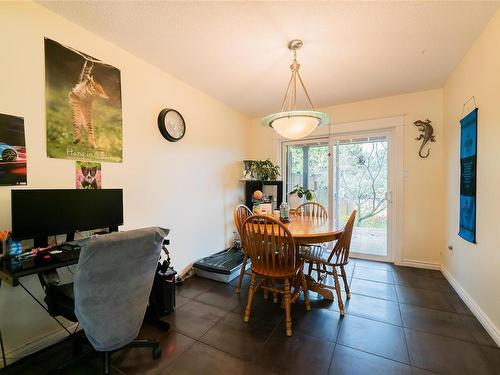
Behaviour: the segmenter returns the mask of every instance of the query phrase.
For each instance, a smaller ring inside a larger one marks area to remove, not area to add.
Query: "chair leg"
[[[334,265],[332,268],[333,270],[334,282],[338,300],[338,304],[341,316],[344,316],[344,307],[341,294],[340,285],[336,268]]]
[[[313,263],[314,262],[308,262],[308,276],[311,276],[312,275],[313,267],[312,269]]]
[[[161,357],[161,351],[159,347],[159,342],[145,339],[136,339],[134,340],[125,346],[128,348],[151,348],[152,350],[152,355],[153,359],[157,359],[157,358]]]
[[[278,293],[275,291],[273,291],[273,303],[277,303],[278,301]],[[274,279],[272,281],[272,285],[273,289],[276,289],[276,283]]]
[[[256,290],[256,274],[252,272],[251,281],[248,294],[247,305],[245,310],[244,321],[247,322],[249,321],[250,317],[251,308],[253,300],[254,295]]]
[[[269,292],[268,290],[264,288],[263,291],[265,301],[266,300],[269,298]],[[263,286],[268,287],[269,285],[268,286],[268,282],[266,279],[263,283]]]
[[[103,374],[106,375],[110,375],[111,373],[111,352],[103,352],[103,356],[102,354],[103,360]]]
[[[350,291],[348,284],[348,282],[346,272],[343,265],[340,266],[341,273],[345,288],[347,299],[350,299],[351,296]]]
[[[320,281],[321,279],[321,263],[319,262],[315,263],[317,264],[317,280]]]
[[[244,255],[242,263],[242,267],[240,271],[239,280],[235,290],[236,293],[240,293],[241,289],[242,281],[245,273],[246,265],[248,259],[247,255]]]
[[[307,283],[302,269],[299,272],[299,276],[301,285],[303,290],[304,295],[304,299],[306,307],[306,310],[311,310],[311,308],[308,293]]]
[[[291,309],[291,289],[289,279],[285,279],[284,284],[284,297],[285,317],[285,321],[286,335],[288,336],[292,336],[292,330]]]

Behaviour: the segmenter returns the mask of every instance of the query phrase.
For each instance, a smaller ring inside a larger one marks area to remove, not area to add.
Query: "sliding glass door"
[[[357,214],[351,242],[351,252],[367,256],[387,259],[389,254],[388,247],[388,199],[389,195],[388,172],[388,136],[379,134],[367,136],[355,136],[333,139],[334,169],[332,198],[335,206],[334,219],[338,226],[342,226],[347,220],[352,211],[356,210]]]
[[[294,186],[300,185],[307,189],[314,189],[317,201],[328,208],[329,215],[338,227],[343,226],[353,210],[357,210],[357,215],[351,243],[351,253],[358,257],[383,260],[392,260],[390,245],[391,191],[392,193],[391,180],[390,145],[391,133],[386,131],[343,134],[315,140],[284,142],[282,160],[286,161],[284,167],[287,197]]]

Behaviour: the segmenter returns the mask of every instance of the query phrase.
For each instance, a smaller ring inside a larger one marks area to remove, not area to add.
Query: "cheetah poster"
[[[0,186],[15,185],[26,185],[27,181],[26,146],[25,142],[24,119],[20,117],[4,114],[0,114]]]
[[[47,139],[47,156],[53,158],[92,161],[122,162],[122,123],[121,84],[120,71],[116,68],[77,50],[58,43],[45,37],[46,115]]]
[[[460,152],[461,175],[460,173],[460,209],[459,232],[459,236],[472,243],[476,243],[476,169],[477,147],[477,116],[478,110],[477,108],[460,120],[461,127]]]

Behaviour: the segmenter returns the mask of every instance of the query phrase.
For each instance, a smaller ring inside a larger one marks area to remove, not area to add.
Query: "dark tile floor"
[[[352,260],[347,269],[353,297],[346,303],[346,316],[340,319],[337,303],[324,300],[310,292],[313,309],[307,313],[302,300],[294,304],[292,314],[294,336],[289,338],[284,335],[283,309],[271,300],[264,300],[261,292],[256,296],[251,322],[247,324],[242,321],[246,299],[248,277],[241,296],[234,294],[234,282],[227,285],[195,277],[186,281],[177,291],[177,310],[166,318],[171,324],[171,329],[167,334],[145,324],[140,336],[159,340],[163,353],[160,359],[153,361],[149,349],[124,349],[113,355],[114,374],[140,375],[193,374],[465,374],[500,374],[500,350],[447,282],[439,271],[406,268],[361,260]],[[55,373],[52,369],[65,356],[60,353],[70,353],[71,345],[65,342],[20,362],[10,370],[9,374],[33,375]],[[100,363],[98,358],[92,356],[60,374],[98,374]]]

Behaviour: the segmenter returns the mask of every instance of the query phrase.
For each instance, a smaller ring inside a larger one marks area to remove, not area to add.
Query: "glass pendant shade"
[[[282,137],[293,140],[304,138],[310,134],[319,126],[329,123],[329,116],[323,112],[311,111],[291,111],[289,112],[282,112],[270,115],[262,119],[262,125],[271,127]]]
[[[300,64],[296,61],[296,50],[302,47],[303,43],[301,40],[293,40],[288,43],[288,47],[294,54],[294,58],[290,67],[292,74],[285,95],[280,112],[272,114],[262,118],[261,123],[263,126],[272,128],[281,136],[285,138],[294,140],[306,137],[314,131],[319,126],[330,124],[330,118],[328,114],[321,112],[315,110],[306,88],[299,73]],[[310,107],[310,110],[297,110],[296,106],[297,90],[297,82],[302,87]]]

